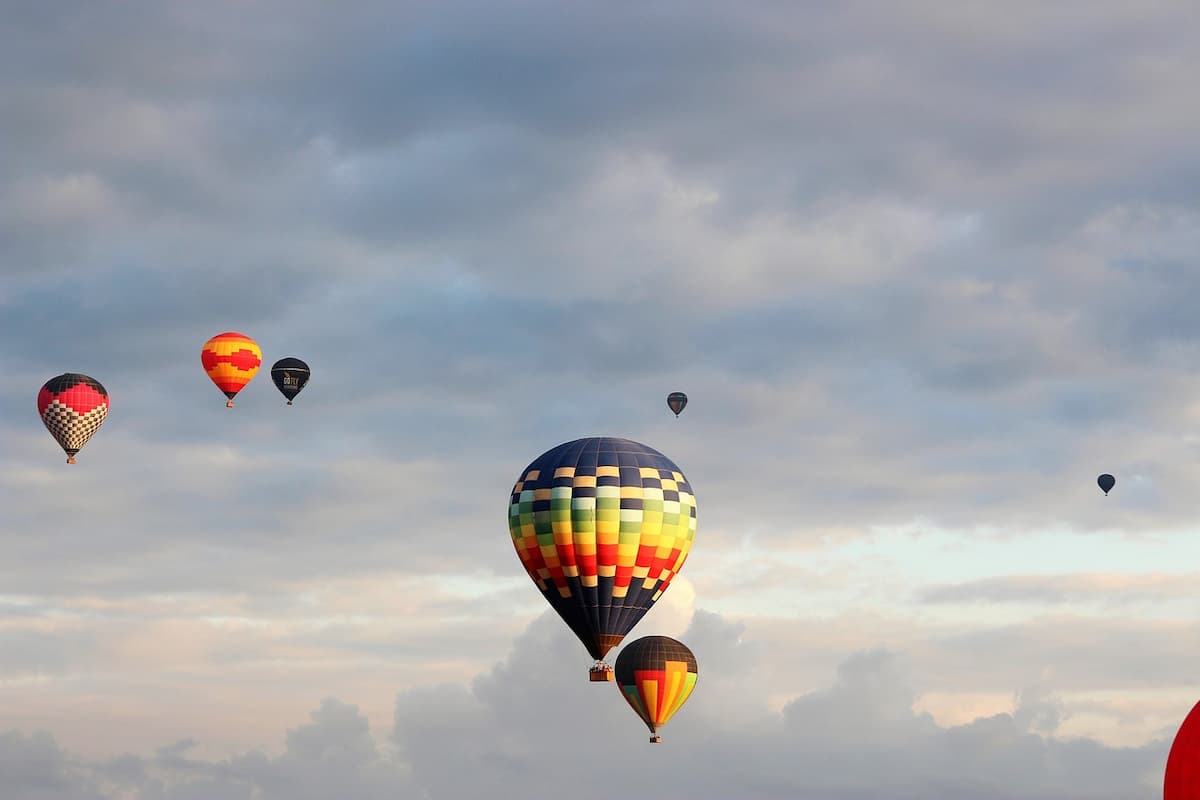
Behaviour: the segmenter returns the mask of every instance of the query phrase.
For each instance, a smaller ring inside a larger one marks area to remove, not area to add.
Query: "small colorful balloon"
[[[93,436],[106,418],[109,408],[109,396],[104,387],[92,377],[78,373],[64,373],[47,381],[38,393],[36,403],[39,414],[46,428],[66,453],[68,465],[77,463],[75,456]]]
[[[691,695],[698,677],[698,666],[694,654],[683,643],[666,636],[647,636],[627,644],[619,654],[615,664],[616,682],[623,697],[650,729],[650,743],[660,743],[661,739],[657,732],[659,727],[666,724]]]
[[[208,340],[202,349],[201,357],[203,367],[212,381],[227,397],[226,407],[234,407],[233,399],[256,375],[262,363],[262,350],[254,340],[243,334],[235,332],[226,332],[217,335]]]
[[[287,400],[287,405],[292,405],[294,399],[307,383],[310,376],[310,369],[304,361],[293,357],[286,357],[275,362],[271,369],[272,381]]]

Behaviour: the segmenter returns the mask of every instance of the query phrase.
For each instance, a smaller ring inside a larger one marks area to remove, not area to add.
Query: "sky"
[[[546,2],[84,2],[0,2],[0,727],[0,783],[11,800],[315,800],[322,798],[612,797],[617,791],[668,799],[1144,800],[1159,797],[1171,737],[1200,695],[1200,376],[1200,103],[1200,7],[1189,0],[1031,2]],[[698,538],[680,576],[630,635],[674,635],[697,654],[698,687],[655,744],[612,686],[587,683],[588,656],[527,578],[507,534],[507,495],[524,466],[558,443],[591,435],[624,436],[661,450],[685,471],[698,501]],[[203,342],[227,329],[254,336],[266,358],[303,357],[314,377],[290,408],[262,371],[229,410],[199,364]],[[34,400],[44,381],[65,371],[91,374],[110,391],[111,414],[72,467],[38,420]],[[677,420],[664,401],[676,389],[691,399]],[[1117,476],[1111,496],[1095,487],[1101,471]]]

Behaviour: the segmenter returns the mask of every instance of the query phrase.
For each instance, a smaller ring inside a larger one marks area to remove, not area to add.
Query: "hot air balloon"
[[[670,410],[674,413],[677,418],[687,405],[688,399],[685,393],[676,391],[670,393],[667,397],[667,404]]]
[[[1115,478],[1110,474],[1101,474],[1097,479],[1098,486],[1103,490],[1106,497],[1115,485]]]
[[[293,405],[293,400],[309,381],[310,371],[308,365],[301,360],[293,357],[286,357],[275,362],[271,369],[272,379],[278,389],[285,396],[288,405]]]
[[[214,336],[205,343],[201,353],[202,365],[214,383],[228,398],[226,405],[231,409],[234,405],[233,398],[253,379],[262,363],[262,350],[256,342],[243,334],[235,332],[226,332]]]
[[[1164,800],[1197,800],[1200,796],[1200,703],[1197,703],[1185,718],[1176,735],[1168,755],[1165,769],[1163,793]]]
[[[651,744],[662,742],[657,732],[658,726],[664,725],[689,697],[695,686],[699,674],[694,654],[681,642],[665,636],[648,636],[629,643],[619,652],[615,667],[617,685],[623,697],[649,727]]]
[[[109,395],[100,383],[91,377],[77,373],[65,373],[47,381],[38,393],[36,404],[40,416],[45,426],[67,455],[67,463],[76,464],[75,456],[91,438],[106,418],[109,408]]]
[[[592,681],[612,681],[612,670],[602,659],[625,636],[668,587],[686,559],[696,534],[697,510],[691,487],[677,465],[656,450],[626,439],[601,437],[577,439],[549,450],[525,468],[512,489],[509,508],[509,526],[513,544],[526,571],[548,601],[596,660],[589,673]]]

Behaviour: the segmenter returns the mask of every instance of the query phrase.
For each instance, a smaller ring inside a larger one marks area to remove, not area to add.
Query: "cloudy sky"
[[[14,3],[0,2],[0,768],[5,797],[17,800],[303,800],[325,798],[605,797],[1016,800],[1157,798],[1170,737],[1200,695],[1200,375],[1200,102],[1200,9],[1192,0],[1025,2],[423,2]],[[700,533],[682,576],[634,632],[681,637],[701,663],[698,689],[655,747],[613,688],[586,683],[587,655],[525,576],[506,531],[507,494],[525,464],[557,443],[588,435],[627,436],[663,451],[684,469],[698,496]],[[225,329],[254,336],[268,360],[300,356],[314,379],[289,409],[263,372],[229,410],[199,365],[201,344]],[[94,375],[111,393],[109,420],[70,468],[36,416],[33,399],[45,379],[68,370]],[[692,399],[677,421],[663,401],[675,389]],[[1094,486],[1100,471],[1118,477],[1109,498]]]

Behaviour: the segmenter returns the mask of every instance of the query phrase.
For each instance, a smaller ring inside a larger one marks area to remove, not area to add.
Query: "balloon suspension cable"
[[[228,408],[233,408],[234,406],[234,401],[231,399],[229,399],[226,404],[227,409]]]

